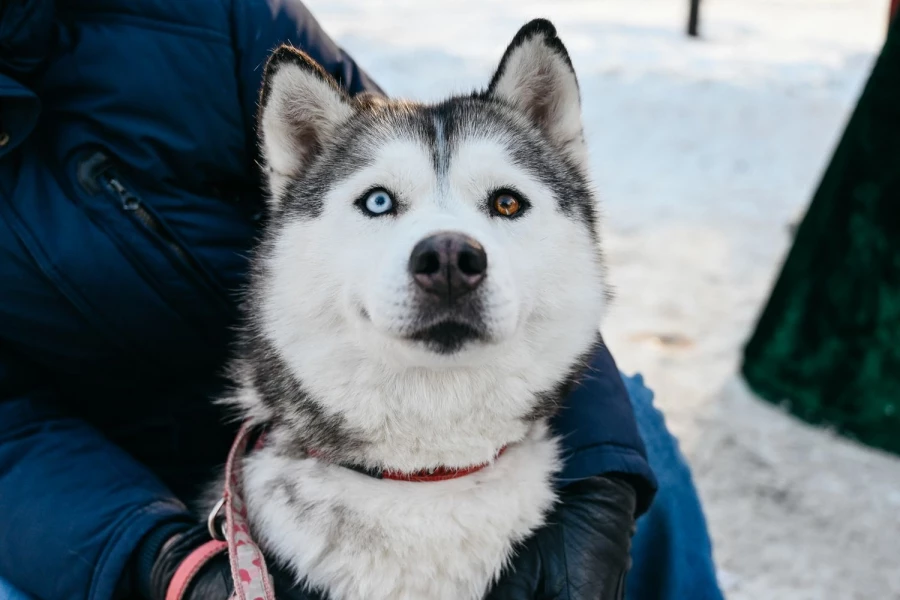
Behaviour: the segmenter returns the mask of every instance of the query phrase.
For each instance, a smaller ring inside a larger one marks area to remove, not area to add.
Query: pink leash
[[[276,600],[262,553],[250,535],[246,506],[241,494],[242,482],[242,459],[246,452],[251,425],[246,421],[241,427],[230,450],[226,466],[225,486],[223,496],[209,515],[208,524],[213,539],[192,552],[178,568],[167,590],[166,600],[182,600],[193,577],[212,558],[227,550],[234,584],[234,593],[230,600]],[[223,508],[225,513],[224,531],[216,531],[217,520]]]

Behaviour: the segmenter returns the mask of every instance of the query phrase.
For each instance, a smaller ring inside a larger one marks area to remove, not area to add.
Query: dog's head
[[[275,51],[266,67],[258,122],[272,213],[253,283],[255,332],[328,413],[339,414],[356,429],[368,420],[391,420],[391,408],[441,416],[441,411],[477,416],[486,401],[497,403],[487,410],[517,420],[535,414],[541,395],[553,389],[594,342],[605,297],[594,200],[588,180],[578,84],[567,53],[550,22],[537,19],[517,32],[486,91],[428,106],[367,95],[349,98],[329,75],[303,53],[286,46]],[[481,388],[508,388],[510,398],[486,400]]]

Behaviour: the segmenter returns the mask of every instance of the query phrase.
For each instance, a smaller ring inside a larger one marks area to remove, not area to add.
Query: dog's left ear
[[[521,111],[548,136],[550,140],[581,164],[586,163],[586,148],[584,143],[578,82],[568,54],[551,22],[544,19],[535,19],[523,26],[509,45],[487,90],[487,95],[506,102]]]
[[[291,179],[297,177],[309,164],[323,145],[354,112],[350,99],[337,83],[322,67],[306,54],[290,46],[283,45],[273,52],[266,64],[258,116],[258,129],[268,182],[271,201],[276,209],[282,192]]]

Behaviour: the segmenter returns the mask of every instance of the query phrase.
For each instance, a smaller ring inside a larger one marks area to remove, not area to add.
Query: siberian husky
[[[236,391],[226,399],[245,419],[267,426],[265,444],[244,458],[245,492],[252,532],[266,555],[333,600],[482,599],[520,544],[541,525],[555,501],[553,477],[560,467],[557,443],[547,422],[598,340],[598,324],[606,300],[595,199],[589,179],[577,79],[566,50],[550,22],[536,19],[523,27],[512,40],[486,90],[429,105],[368,95],[350,97],[307,55],[287,45],[275,50],[266,66],[258,122],[271,214],[256,258],[245,304],[245,327],[232,368]]]

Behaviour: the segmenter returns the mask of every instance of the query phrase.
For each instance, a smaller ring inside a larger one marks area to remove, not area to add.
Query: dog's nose
[[[487,255],[479,242],[464,234],[453,232],[440,232],[425,238],[416,244],[411,254],[408,267],[411,275],[421,289],[436,296],[449,304],[476,288],[485,279],[487,266]]]

